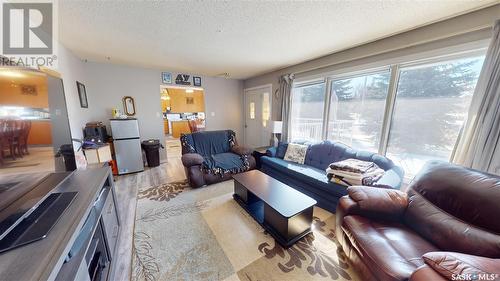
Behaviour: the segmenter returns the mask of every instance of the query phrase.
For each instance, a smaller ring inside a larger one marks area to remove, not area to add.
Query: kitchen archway
[[[181,134],[204,130],[205,128],[205,98],[203,88],[195,87],[165,86],[161,86],[160,91],[160,99],[162,111],[163,123],[163,127],[166,141],[165,146],[167,150],[167,154],[169,158],[181,156],[180,138]]]

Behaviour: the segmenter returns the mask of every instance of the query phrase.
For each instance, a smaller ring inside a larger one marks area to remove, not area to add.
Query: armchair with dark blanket
[[[182,155],[182,162],[185,168],[186,176],[191,187],[198,187],[231,179],[231,175],[250,170],[255,168],[256,164],[255,159],[252,155],[252,150],[248,148],[238,145],[236,139],[234,131],[230,130],[224,130],[220,131],[204,131],[181,135]]]

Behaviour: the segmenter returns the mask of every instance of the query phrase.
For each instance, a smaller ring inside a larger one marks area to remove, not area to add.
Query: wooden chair
[[[206,130],[205,129],[204,120],[200,119],[196,119],[192,120],[189,120],[188,123],[190,129],[192,133],[202,131]]]
[[[2,120],[1,122],[0,129],[2,137],[1,138],[0,143],[2,158],[6,158],[4,152],[7,148],[9,150],[12,160],[15,160],[15,149],[14,132],[12,120]]]
[[[29,154],[28,147],[28,139],[31,127],[31,121],[29,120],[22,120],[21,133],[20,131],[19,142],[19,146],[21,154]]]

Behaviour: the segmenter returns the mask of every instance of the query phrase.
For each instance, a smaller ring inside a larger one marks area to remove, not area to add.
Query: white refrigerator
[[[119,175],[143,171],[144,169],[138,123],[137,119],[133,118],[129,118],[125,119],[111,119],[110,122],[117,165]]]

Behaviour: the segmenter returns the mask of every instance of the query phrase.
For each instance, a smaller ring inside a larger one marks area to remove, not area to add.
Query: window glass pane
[[[269,93],[265,92],[263,95],[262,104],[262,113],[263,127],[267,127],[267,121],[269,121],[270,117],[270,100]]]
[[[331,101],[329,111],[329,117],[327,139],[342,142],[355,148],[374,152],[378,151],[386,101],[390,77],[390,70],[379,73],[332,81],[331,92],[332,90]]]
[[[426,161],[436,159],[448,161],[450,157],[467,113],[484,57],[476,57],[405,69],[401,69],[392,121],[390,129],[390,134],[387,152],[387,156],[400,164],[404,168],[407,177],[413,177],[422,167]]]
[[[323,115],[325,98],[325,83],[311,85],[298,87],[292,89],[291,112],[291,121],[290,128],[291,140],[322,140]]]
[[[249,109],[250,119],[255,119],[255,103],[253,102],[252,101],[249,105]]]

